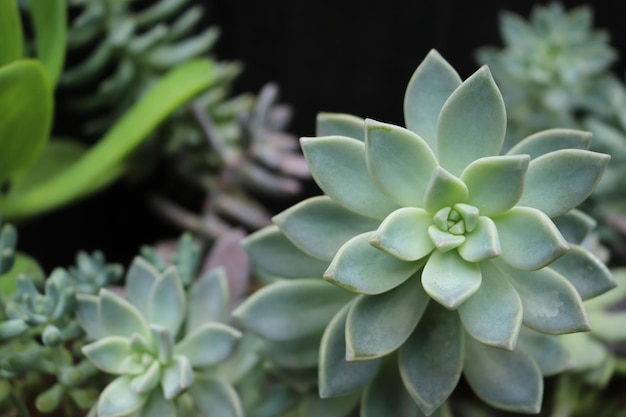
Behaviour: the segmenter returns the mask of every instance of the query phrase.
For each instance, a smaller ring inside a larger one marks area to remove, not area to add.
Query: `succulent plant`
[[[500,16],[500,30],[504,44],[504,48],[490,47],[480,48],[475,55],[480,63],[489,65],[506,101],[508,111],[509,129],[505,145],[507,149],[527,135],[538,130],[553,127],[579,127],[576,112],[594,110],[589,105],[589,96],[597,94],[605,72],[616,59],[616,52],[608,45],[608,33],[592,28],[592,10],[587,6],[582,6],[566,12],[561,4],[556,2],[546,5],[535,5],[528,21],[511,12],[502,12]]]
[[[82,295],[78,297],[78,318],[84,329],[95,341],[81,348],[85,355],[98,369],[117,376],[101,393],[95,410],[98,417],[115,416],[189,415],[241,416],[240,403],[233,387],[202,370],[220,363],[229,355],[241,336],[240,331],[217,321],[223,320],[228,294],[226,278],[222,270],[214,270],[196,281],[186,293],[176,267],[171,266],[161,273],[141,257],[136,257],[126,277],[126,299],[106,289],[102,289],[98,296]]]
[[[321,333],[318,382],[321,398],[346,395],[363,389],[361,416],[389,415],[380,387],[395,384],[390,397],[398,402],[396,413],[446,413],[445,402],[463,374],[474,392],[493,407],[519,412],[539,412],[543,389],[542,374],[552,374],[545,352],[537,348],[549,335],[585,331],[591,329],[582,301],[609,290],[615,285],[606,267],[583,246],[568,243],[555,223],[584,223],[589,218],[574,209],[591,194],[609,160],[609,156],[589,151],[589,133],[563,129],[546,130],[528,137],[501,156],[507,118],[503,99],[486,65],[464,81],[436,51],[431,51],[414,73],[405,93],[404,110],[407,128],[342,114],[320,114],[317,123],[317,137],[300,139],[312,176],[326,195],[310,198],[273,217],[275,224],[248,237],[245,248],[269,277],[304,278],[273,283],[248,299],[233,313],[246,329],[272,341],[293,341]],[[388,369],[390,358],[398,363],[399,373]],[[588,274],[581,280],[579,266],[584,265]],[[519,336],[528,332],[538,337]],[[329,286],[321,277],[337,286]]]

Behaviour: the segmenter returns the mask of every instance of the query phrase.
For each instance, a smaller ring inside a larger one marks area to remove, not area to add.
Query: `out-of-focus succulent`
[[[300,140],[314,179],[326,195],[308,199],[274,217],[275,224],[252,235],[245,244],[251,256],[270,275],[295,278],[323,277],[347,292],[315,278],[274,283],[251,297],[233,313],[248,330],[272,341],[293,341],[321,333],[318,387],[322,398],[341,396],[363,389],[361,413],[368,416],[388,415],[390,409],[380,406],[386,402],[401,404],[394,412],[447,413],[444,403],[463,374],[476,395],[498,409],[537,413],[542,405],[543,375],[564,369],[563,361],[556,370],[537,347],[547,339],[545,335],[585,331],[590,327],[582,302],[615,286],[604,264],[582,246],[568,243],[553,221],[574,222],[586,217],[573,210],[593,191],[610,157],[589,151],[589,133],[560,129],[537,132],[500,156],[505,134],[506,114],[503,100],[487,67],[483,67],[463,82],[456,72],[435,50],[431,52],[415,71],[406,91],[404,106],[407,128],[341,114],[321,114],[318,118],[317,137]],[[397,360],[400,372],[396,379],[382,376],[391,373]],[[519,337],[522,328],[532,329],[534,337]],[[393,392],[373,388],[395,384]],[[584,264],[587,274],[582,280],[578,268]]]
[[[182,281],[176,268],[171,266],[161,273],[141,257],[137,257],[126,276],[126,299],[104,288],[97,296],[82,295],[78,297],[78,317],[82,326],[95,341],[83,347],[84,354],[101,370],[118,376],[102,392],[98,401],[96,415],[100,417],[112,416],[189,415],[241,415],[239,400],[232,386],[201,370],[219,363],[229,355],[241,336],[240,331],[214,320],[223,318],[228,293],[225,275],[219,270],[214,270],[196,282],[185,292]]]
[[[12,267],[15,261],[15,248],[17,243],[18,237],[17,231],[13,225],[8,223],[4,224],[0,219],[0,275],[9,271]]]
[[[592,10],[584,5],[568,12],[558,3],[551,3],[545,6],[538,5],[533,8],[528,22],[512,12],[503,12],[500,16],[500,29],[504,44],[504,48],[490,47],[479,48],[476,55],[480,63],[489,65],[506,101],[509,125],[505,147],[508,148],[532,132],[552,127],[579,127],[575,112],[589,110],[589,97],[595,94],[604,73],[616,58],[616,53],[608,44],[607,32],[592,29]]]

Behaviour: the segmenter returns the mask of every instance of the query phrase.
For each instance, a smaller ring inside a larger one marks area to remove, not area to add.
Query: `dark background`
[[[499,10],[510,10],[527,17],[533,5],[547,2],[517,1],[463,1],[459,0],[415,1],[390,0],[384,1],[273,0],[267,1],[239,0],[196,1],[208,8],[208,24],[219,26],[223,32],[213,54],[220,60],[237,60],[246,66],[235,85],[236,92],[257,92],[267,81],[276,81],[281,87],[281,101],[293,105],[294,117],[289,130],[297,136],[314,135],[315,115],[321,111],[342,112],[402,125],[402,105],[404,90],[412,73],[431,48],[436,48],[457,70],[464,79],[478,68],[473,56],[477,47],[488,45],[501,45],[497,18]],[[105,192],[57,212],[48,214],[20,225],[19,249],[36,257],[48,271],[53,267],[72,265],[76,251],[102,249],[110,260],[128,264],[141,245],[153,243],[159,239],[178,236],[179,230],[167,225],[148,208],[145,202],[145,186],[133,186],[120,182]],[[593,6],[595,27],[607,30],[620,57],[613,68],[617,75],[623,76],[626,52],[625,9],[621,0],[588,2],[564,1],[565,8],[586,4]],[[270,201],[272,210],[281,210],[294,201]],[[314,184],[307,184],[307,194],[317,193]]]

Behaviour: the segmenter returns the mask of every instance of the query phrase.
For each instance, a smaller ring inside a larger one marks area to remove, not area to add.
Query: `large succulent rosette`
[[[301,139],[302,148],[313,177],[325,195],[305,200],[274,217],[275,224],[248,238],[247,250],[260,267],[274,276],[311,278],[274,283],[255,294],[234,313],[246,328],[270,340],[294,341],[321,331],[318,384],[321,397],[341,396],[362,389],[361,412],[364,416],[419,414],[444,413],[442,406],[463,374],[476,395],[497,408],[522,412],[540,411],[544,376],[566,368],[566,355],[547,356],[556,350],[537,348],[541,344],[555,346],[552,335],[590,330],[590,324],[581,301],[611,289],[614,284],[605,266],[581,246],[573,231],[583,229],[590,219],[575,208],[592,193],[610,159],[608,155],[588,151],[589,133],[562,129],[543,131],[527,138],[501,156],[506,127],[506,113],[502,97],[486,65],[464,81],[436,51],[431,51],[415,72],[407,88],[404,104],[406,128],[342,114],[320,114],[315,137]],[[319,276],[343,289],[325,285]],[[396,403],[396,411],[382,405]]]

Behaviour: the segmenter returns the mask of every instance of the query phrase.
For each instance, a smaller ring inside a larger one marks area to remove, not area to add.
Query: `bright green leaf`
[[[460,85],[462,80],[452,66],[435,50],[431,50],[415,71],[410,80],[406,89],[404,100],[404,117],[407,128],[416,133],[426,141],[433,150],[437,150],[436,141],[437,124],[442,106],[456,88]]]
[[[326,328],[320,344],[319,381],[319,394],[321,398],[335,397],[349,394],[362,388],[376,375],[381,363],[380,359],[351,362],[346,361],[345,324],[350,305],[347,305],[333,318]]]
[[[319,137],[324,136],[343,136],[356,139],[364,142],[365,128],[363,119],[352,115],[339,113],[326,113],[322,112],[317,114],[315,135]]]
[[[429,258],[422,273],[422,284],[427,293],[439,303],[449,309],[457,309],[461,304],[475,293],[481,285],[481,272],[478,264],[468,262],[461,258],[457,251],[453,250],[448,252],[434,251]]]
[[[67,41],[67,24],[68,6],[66,0],[28,0],[28,6],[32,19],[35,38],[35,46],[38,58],[42,63],[48,76],[51,86],[56,85],[64,64]]]
[[[424,207],[424,197],[427,185],[437,164],[437,160],[433,152],[422,138],[411,131],[391,124],[381,123],[367,118],[365,122],[366,130],[365,145],[367,166],[372,179],[382,192],[388,196],[391,200],[404,207]]]
[[[539,209],[551,217],[557,217],[575,208],[589,196],[598,183],[610,159],[609,155],[584,150],[572,149],[565,149],[546,154],[531,161],[528,168],[525,190],[518,204]]]
[[[462,181],[441,167],[436,167],[430,179],[426,189],[424,208],[430,213],[435,213],[439,210],[445,207],[451,207],[458,203],[466,203],[469,193],[467,187]]]
[[[402,345],[414,330],[421,318],[428,304],[429,298],[422,287],[419,275],[415,275],[403,284],[385,293],[373,296],[361,295],[354,301],[348,315],[346,323],[346,360],[366,360],[378,357],[382,357],[394,351]]]
[[[323,276],[327,280],[348,290],[365,294],[379,294],[396,287],[405,281],[422,266],[424,262],[420,260],[409,262],[398,259],[372,246],[369,242],[374,232],[370,232],[356,236],[349,241],[339,250]]]
[[[507,152],[507,155],[528,154],[531,159],[556,151],[564,149],[588,149],[592,134],[589,132],[570,129],[551,129],[538,132],[520,141]]]
[[[286,280],[276,282],[257,291],[251,296],[233,312],[233,316],[248,330],[270,340],[290,340],[321,332],[336,313],[352,298],[353,294],[336,287],[320,279],[302,279],[294,281]]]
[[[303,251],[314,257],[330,261],[342,245],[356,235],[375,230],[381,221],[360,215],[349,210],[338,204],[325,195],[307,199],[274,216],[273,221],[290,241]]]
[[[437,153],[438,159],[442,166],[455,175],[460,175],[463,171],[472,161],[487,156],[499,155],[503,143],[506,126],[506,114],[504,102],[487,66],[483,66],[459,86],[450,96],[442,107],[437,127]]]
[[[428,228],[433,224],[432,215],[422,209],[413,207],[407,207],[398,209],[389,215],[380,225],[370,239],[370,244],[401,260],[412,261],[420,259],[429,254],[435,247],[428,233]]]
[[[329,136],[317,138],[301,138],[301,146],[313,177],[320,188],[332,199],[350,210],[366,216],[380,219],[399,207],[381,193],[371,180],[366,164],[365,153],[365,144],[355,139],[338,136]]]
[[[429,415],[443,404],[455,388],[460,378],[463,362],[465,339],[462,326],[455,312],[451,312],[434,303],[430,303],[429,307],[416,329],[408,340],[401,348],[399,354],[399,369],[406,388],[413,399],[424,413]]]
[[[0,0],[0,39],[3,39],[0,43],[0,67],[19,59],[23,56],[24,45],[21,20],[17,0]]]
[[[480,342],[484,344],[509,350],[514,350],[522,322],[523,312],[522,302],[515,289],[504,274],[489,262],[481,262],[482,283],[478,291],[462,304],[458,310],[461,321],[469,334]]]
[[[530,159],[527,155],[516,155],[514,156],[497,156],[481,158],[471,163],[463,172],[460,178],[465,184],[469,191],[468,203],[478,208],[481,215],[489,216],[501,213],[510,209],[518,202],[523,193],[526,173]]]

